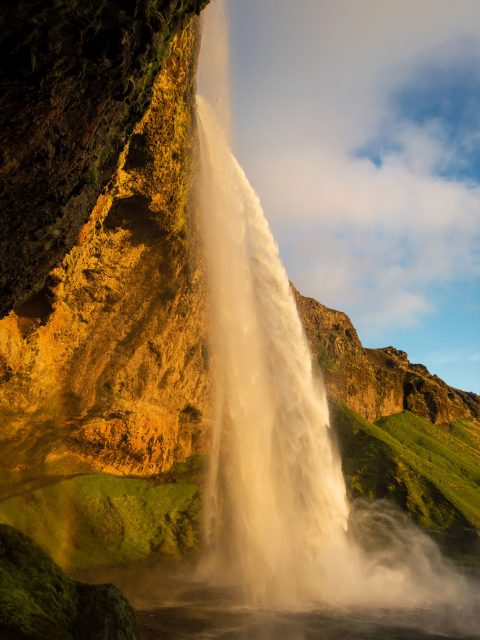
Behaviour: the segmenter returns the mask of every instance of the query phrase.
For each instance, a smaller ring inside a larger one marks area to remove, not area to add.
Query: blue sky
[[[366,346],[394,345],[408,352],[411,361],[423,363],[453,386],[480,393],[480,38],[480,3],[476,0],[295,0],[231,0],[229,7],[231,34],[231,80],[235,152],[261,199],[280,246],[289,275],[302,292],[349,314]]]

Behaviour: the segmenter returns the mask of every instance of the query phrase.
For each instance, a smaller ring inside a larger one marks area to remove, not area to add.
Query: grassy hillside
[[[480,522],[480,430],[478,426],[465,420],[456,420],[447,427],[441,427],[408,412],[404,412],[380,419],[375,423],[369,422],[343,405],[331,403],[332,421],[338,435],[348,489],[350,497],[385,498],[392,500],[405,510],[425,529],[429,531],[446,546],[455,549],[471,550],[477,545]]]
[[[194,457],[189,464],[178,465],[173,474],[148,479],[96,474],[82,475],[63,480],[10,499],[0,504],[0,522],[12,525],[35,540],[61,567],[81,569],[100,566],[110,566],[144,558],[155,552],[178,557],[196,548],[198,541],[198,517],[200,509],[200,499],[197,481],[202,461]]]
[[[170,473],[148,478],[122,477],[103,474],[80,475],[22,493],[0,504],[0,521],[14,526],[35,539],[61,566],[80,569],[117,565],[147,557],[153,553],[179,557],[196,549],[199,541],[200,488],[204,471],[202,458],[197,456],[182,464],[177,464]],[[340,404],[331,402],[332,421],[339,440],[349,497],[385,498],[394,502],[450,551],[470,554],[479,548],[478,531],[480,526],[480,430],[476,424],[463,420],[454,421],[447,427],[440,427],[408,412],[399,413],[372,423]]]

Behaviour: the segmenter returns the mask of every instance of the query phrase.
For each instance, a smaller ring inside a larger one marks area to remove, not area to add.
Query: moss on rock
[[[35,544],[24,535],[12,527],[2,524],[0,528],[0,636],[6,640],[89,640],[136,640],[137,634],[135,617],[132,610],[118,589],[112,585],[93,585],[81,584],[72,580]]]
[[[31,537],[64,568],[84,569],[92,567],[117,565],[144,558],[154,553],[177,557],[193,551],[197,548],[199,538],[198,527],[200,500],[195,471],[191,472],[185,463],[178,477],[170,474],[149,478],[134,478],[100,474],[90,474],[62,480],[55,483],[10,499],[0,504],[0,520],[16,527]]]

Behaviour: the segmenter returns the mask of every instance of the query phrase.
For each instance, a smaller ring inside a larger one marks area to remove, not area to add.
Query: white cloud
[[[428,288],[433,284],[480,273],[480,259],[475,250],[479,245],[480,188],[439,179],[421,167],[411,166],[408,157],[411,150],[407,147],[406,157],[397,157],[377,169],[370,161],[330,156],[317,152],[315,162],[303,164],[305,159],[292,154],[277,160],[279,164],[274,174],[264,173],[262,167],[269,167],[260,156],[257,175],[266,191],[266,210],[275,212],[273,222],[285,251],[291,277],[302,289],[330,306],[354,311],[357,319],[373,331],[382,326],[413,326],[423,314],[432,310],[428,297]],[[286,183],[289,189],[283,190],[277,187]]]
[[[443,349],[434,352],[429,356],[429,360],[435,364],[447,364],[467,362],[480,362],[480,353],[478,352],[471,353],[466,349],[459,349],[447,350]]]
[[[432,310],[429,287],[480,273],[480,186],[441,178],[436,171],[453,160],[456,153],[437,121],[417,125],[391,112],[390,97],[430,63],[449,69],[467,59],[480,61],[480,3],[473,1],[415,0],[352,0],[287,2],[244,0],[241,8],[255,19],[251,36],[243,34],[251,63],[247,71],[239,67],[242,52],[238,51],[233,83],[237,90],[237,145],[239,156],[259,194],[282,246],[290,276],[300,289],[328,305],[348,311],[374,332],[384,326],[412,326]],[[357,158],[353,152],[377,135],[387,135],[395,144],[395,150],[385,154],[379,167],[367,158]]]

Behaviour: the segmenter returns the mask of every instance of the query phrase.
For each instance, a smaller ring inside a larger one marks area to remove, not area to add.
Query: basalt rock
[[[191,203],[194,130],[194,85],[198,34],[195,20],[173,39],[163,70],[155,81],[149,110],[136,127],[130,144],[125,147],[110,187],[101,194],[76,243],[60,265],[50,272],[46,287],[0,321],[0,401],[3,490],[9,496],[34,479],[99,470],[114,473],[154,474],[169,469],[173,463],[205,448],[205,433],[208,417],[207,350],[205,344],[204,287]]]
[[[0,111],[2,117],[0,135],[0,318],[15,304],[20,304],[29,298],[29,306],[47,312],[49,307],[48,292],[42,289],[50,271],[72,247],[99,194],[112,175],[120,152],[133,128],[145,111],[150,101],[153,82],[164,61],[171,39],[194,13],[198,13],[208,0],[45,0],[21,0],[14,2],[8,0],[0,6]]]

